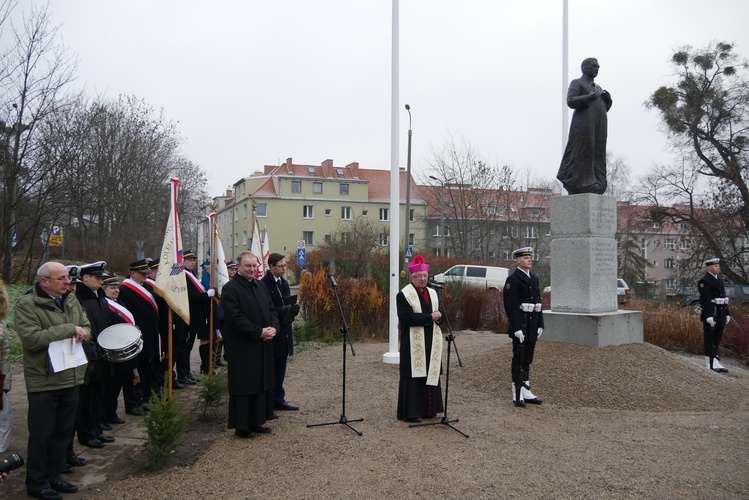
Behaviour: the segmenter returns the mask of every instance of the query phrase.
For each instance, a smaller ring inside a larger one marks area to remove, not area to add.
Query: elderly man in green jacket
[[[23,347],[24,374],[28,396],[28,421],[29,437],[26,461],[26,487],[29,495],[41,499],[62,499],[61,493],[75,493],[79,488],[63,480],[60,474],[66,463],[68,444],[73,433],[79,397],[79,387],[84,381],[86,365],[53,369],[48,352],[51,342],[67,340],[78,344],[77,348],[82,349],[81,343],[90,338],[90,325],[77,298],[66,290],[70,279],[66,267],[58,262],[46,262],[37,271],[37,282],[32,289],[17,302],[15,310],[15,327]]]

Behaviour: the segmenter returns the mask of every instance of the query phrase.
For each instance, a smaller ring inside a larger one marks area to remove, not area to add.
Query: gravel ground
[[[351,424],[362,436],[338,423],[341,416],[341,346],[306,351],[290,360],[286,386],[288,400],[303,407],[300,412],[281,412],[281,418],[270,423],[274,433],[241,441],[225,425],[225,412],[214,424],[192,423],[187,447],[159,473],[140,472],[129,459],[115,463],[100,482],[69,498],[387,498],[509,498],[748,498],[749,478],[745,468],[749,454],[749,371],[724,359],[731,371],[725,376],[706,371],[703,357],[678,355],[647,344],[599,348],[553,342],[539,342],[531,375],[534,392],[545,400],[543,405],[518,409],[511,404],[509,367],[512,347],[507,336],[481,332],[466,332],[455,336],[464,367],[459,367],[453,350],[448,412],[454,426],[469,435],[469,439],[443,424],[413,428],[395,418],[399,368],[381,363],[387,344],[355,344],[356,356],[347,355],[346,417],[365,419]],[[306,425],[327,422],[336,424],[310,428]]]

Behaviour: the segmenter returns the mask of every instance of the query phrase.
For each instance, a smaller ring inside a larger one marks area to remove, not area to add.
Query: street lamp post
[[[405,235],[404,244],[405,248],[409,248],[409,233],[410,211],[410,189],[411,167],[411,140],[412,138],[410,104],[405,104],[405,109],[407,110],[409,117],[408,144],[407,155],[406,203],[405,218]],[[404,251],[404,267],[407,267],[409,260]]]
[[[430,175],[429,177],[434,180],[440,182],[441,186],[441,194],[440,211],[441,215],[440,222],[440,256],[444,258],[444,182],[436,177]]]

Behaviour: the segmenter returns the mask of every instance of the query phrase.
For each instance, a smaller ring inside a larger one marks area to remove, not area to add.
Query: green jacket
[[[25,382],[28,393],[70,388],[83,384],[86,370],[85,364],[72,369],[63,370],[56,373],[52,370],[47,352],[50,342],[72,338],[75,334],[75,326],[80,326],[87,330],[87,340],[90,340],[90,324],[75,294],[65,294],[62,311],[56,306],[54,301],[37,285],[16,302],[14,319],[16,331],[23,346],[23,359]]]

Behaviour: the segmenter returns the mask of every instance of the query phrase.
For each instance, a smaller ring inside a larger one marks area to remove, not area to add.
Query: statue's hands
[[[709,317],[706,320],[706,324],[707,322],[710,327],[714,327],[715,325],[715,321],[713,317]]]
[[[518,339],[520,343],[523,343],[525,337],[522,331],[523,330],[519,330],[515,332],[514,333],[513,335]]]
[[[540,338],[544,330],[542,329],[544,328],[539,327],[537,331],[537,338]]]

